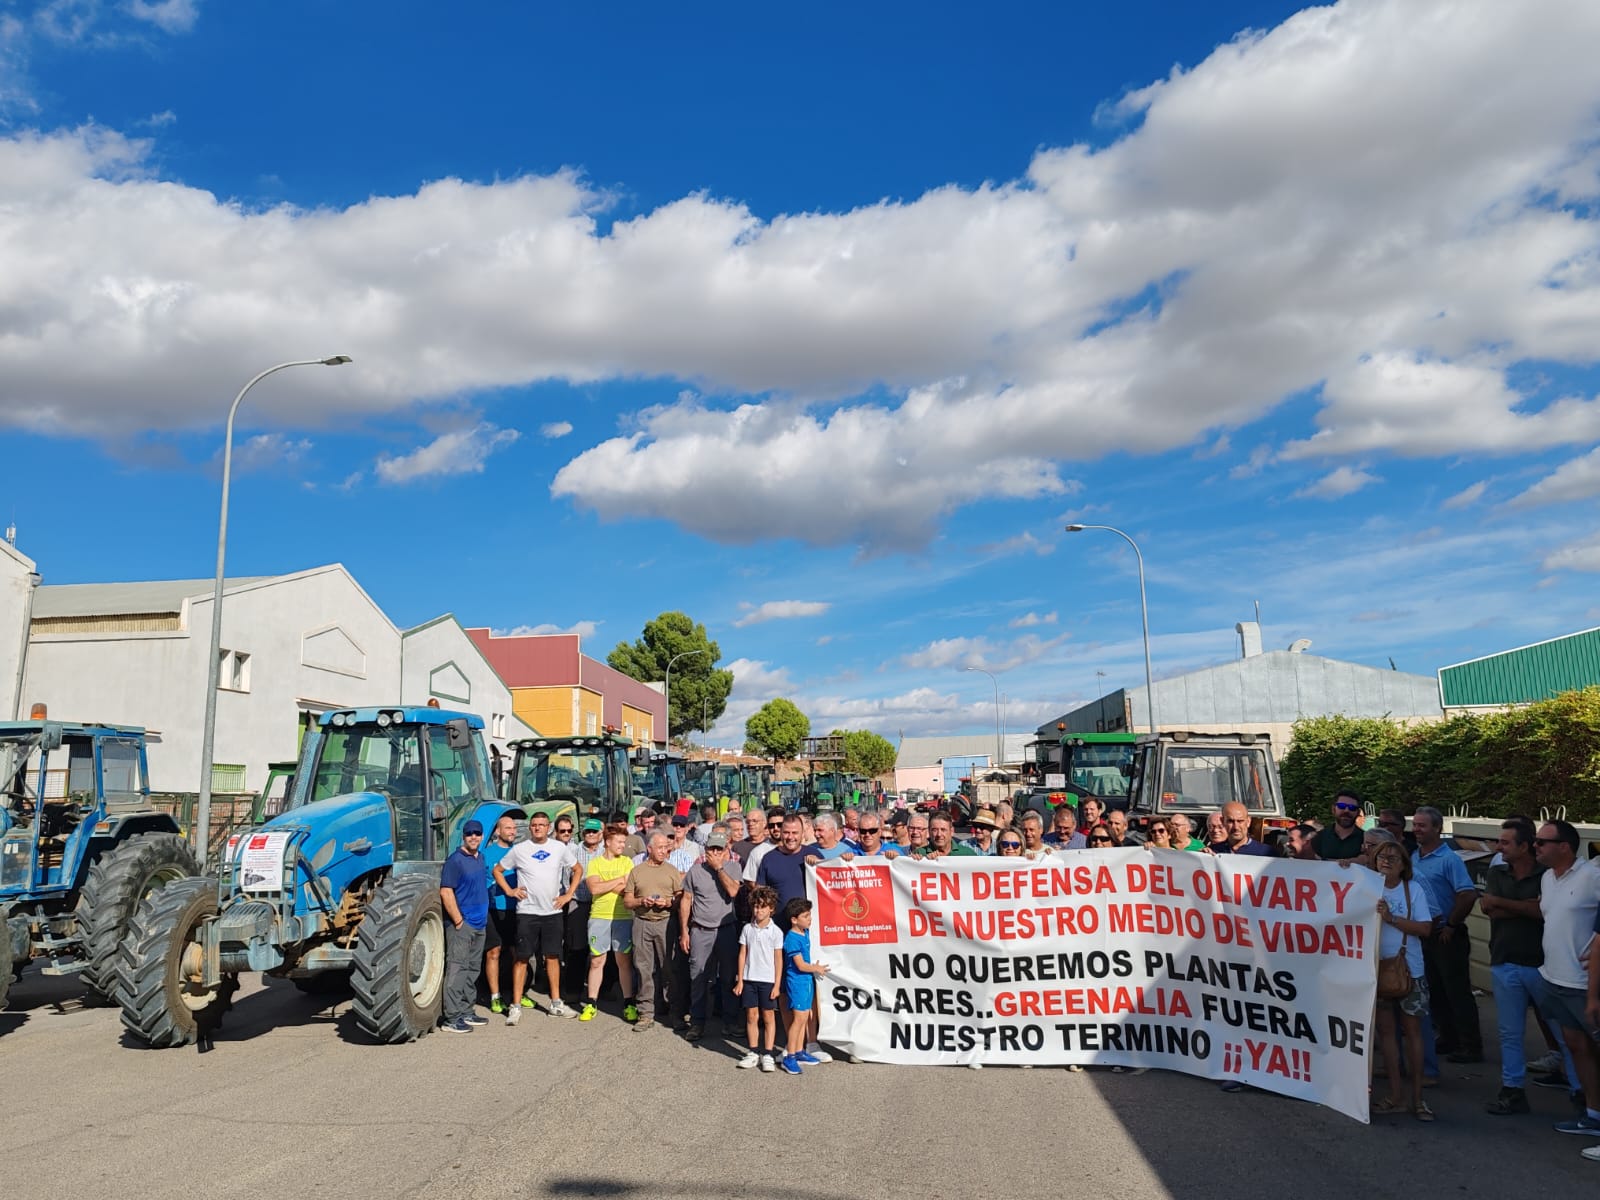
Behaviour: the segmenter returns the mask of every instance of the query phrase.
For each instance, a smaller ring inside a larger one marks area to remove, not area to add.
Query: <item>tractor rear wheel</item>
[[[81,976],[90,989],[104,999],[115,1000],[118,949],[128,931],[130,921],[141,902],[172,882],[201,875],[199,865],[187,842],[175,833],[146,833],[133,836],[103,853],[91,866],[77,903],[76,912],[87,965]]]
[[[137,909],[119,953],[117,980],[122,1023],[134,1036],[153,1047],[166,1048],[189,1044],[216,1027],[231,998],[234,984],[230,978],[207,990],[193,980],[199,969],[199,930],[204,921],[218,914],[216,882],[210,879],[188,879],[166,886],[145,900]]]
[[[445,969],[444,921],[437,882],[424,875],[393,876],[380,886],[369,905],[359,928],[352,976],[353,1010],[360,1027],[379,1042],[398,1043],[416,1040],[432,1030],[440,1017]]]

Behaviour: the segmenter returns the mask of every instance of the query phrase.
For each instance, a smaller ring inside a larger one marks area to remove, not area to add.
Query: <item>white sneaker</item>
[[[506,1019],[506,1025],[509,1027],[518,1025],[520,1017],[520,1007],[514,1005],[509,1009]]]
[[[1560,1071],[1564,1072],[1564,1061],[1559,1052],[1551,1051],[1538,1058],[1528,1062],[1525,1069],[1531,1073],[1548,1073]]]
[[[832,1055],[822,1049],[820,1045],[816,1043],[811,1043],[806,1046],[806,1053],[810,1055],[820,1064],[825,1064],[833,1061]]]
[[[1580,1152],[1582,1157],[1589,1161],[1600,1163],[1600,1142],[1595,1145],[1587,1148]]]
[[[577,1016],[576,1012],[559,999],[555,999],[548,1005],[547,1012],[549,1016],[572,1018]]]
[[[974,1061],[968,1064],[968,1067],[973,1070],[981,1070],[985,1067],[983,1063]]]
[[[764,1054],[760,1056],[759,1065],[759,1069],[764,1073],[772,1073],[776,1071],[776,1065],[773,1054]]]
[[[747,1053],[737,1062],[736,1067],[739,1069],[752,1069],[757,1067],[760,1062],[760,1057],[756,1052],[752,1051]]]

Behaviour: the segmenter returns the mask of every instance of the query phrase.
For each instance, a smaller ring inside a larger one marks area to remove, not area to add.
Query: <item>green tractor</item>
[[[542,812],[554,823],[562,814],[576,819],[618,811],[626,813],[630,819],[646,797],[635,789],[635,766],[650,768],[649,748],[634,749],[632,740],[608,731],[600,735],[529,738],[510,743],[514,753],[506,800],[529,816]]]

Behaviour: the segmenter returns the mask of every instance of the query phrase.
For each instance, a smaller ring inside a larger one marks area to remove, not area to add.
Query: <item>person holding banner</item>
[[[1378,998],[1376,1016],[1377,1033],[1387,1074],[1389,1095],[1371,1102],[1373,1115],[1402,1111],[1400,1032],[1404,1032],[1410,1100],[1409,1109],[1418,1121],[1433,1122],[1434,1114],[1422,1097],[1423,1075],[1422,1015],[1428,1010],[1429,996],[1422,951],[1423,940],[1433,932],[1427,890],[1413,880],[1412,863],[1399,843],[1389,838],[1373,854],[1373,866],[1383,877],[1385,891],[1377,906],[1382,923],[1379,952],[1382,960],[1402,956],[1411,984],[1410,991],[1396,998]]]
[[[1053,817],[1053,831],[1042,839],[1045,845],[1058,849],[1080,849],[1086,846],[1086,838],[1076,829],[1077,815],[1075,810],[1070,804],[1063,804],[1055,810]]]
[[[1037,862],[1047,858],[1055,852],[1055,848],[1043,842],[1043,820],[1039,813],[1031,811],[1024,814],[1021,824],[1021,832],[1023,844],[1022,857],[1030,861]]]
[[[970,846],[954,842],[954,820],[950,813],[941,810],[933,814],[929,819],[930,832],[928,849],[923,857],[927,859],[939,859],[955,856],[973,856],[977,854]]]
[[[857,831],[859,842],[859,855],[866,857],[881,856],[890,860],[898,857],[900,853],[898,848],[884,840],[883,816],[879,810],[867,809],[860,816]],[[840,857],[847,862],[857,855],[847,852]]]
[[[1221,839],[1212,841],[1208,848],[1213,854],[1228,854],[1267,857],[1278,857],[1274,850],[1250,836],[1250,815],[1245,805],[1236,801],[1224,804],[1219,813],[1213,813],[1211,817],[1219,819],[1224,832]],[[1208,818],[1208,831],[1211,822]]]
[[[1192,822],[1187,814],[1174,813],[1168,819],[1172,834],[1172,844],[1175,849],[1197,852],[1205,849],[1205,843],[1194,836]]]
[[[803,897],[789,901],[783,910],[788,929],[783,941],[784,970],[783,994],[789,1017],[786,1046],[787,1052],[780,1064],[782,1071],[792,1075],[802,1074],[802,1065],[818,1065],[832,1060],[830,1055],[818,1052],[816,1044],[817,1024],[814,977],[827,974],[827,964],[811,962],[809,931],[812,917],[812,903]]]

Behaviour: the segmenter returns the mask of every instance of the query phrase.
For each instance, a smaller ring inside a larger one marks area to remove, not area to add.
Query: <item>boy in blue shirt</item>
[[[815,1065],[825,1060],[807,1051],[807,1035],[814,1030],[815,1012],[815,976],[827,974],[826,963],[811,963],[809,930],[812,918],[812,904],[806,899],[797,897],[789,901],[783,913],[790,928],[783,941],[784,978],[783,993],[790,1013],[785,1054],[780,1064],[783,1071],[792,1075],[802,1074],[802,1064]]]

